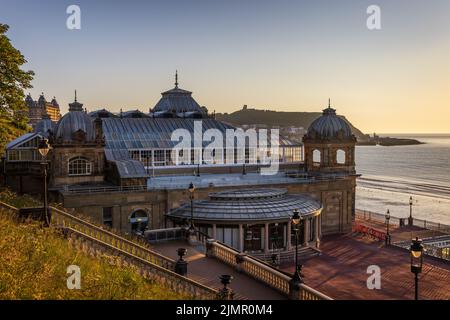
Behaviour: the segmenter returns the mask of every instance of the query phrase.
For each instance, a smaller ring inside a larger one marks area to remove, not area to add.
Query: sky
[[[156,104],[162,92],[174,86],[174,72],[178,70],[180,87],[192,91],[197,102],[215,112],[234,112],[245,104],[250,107],[283,111],[319,111],[326,107],[329,98],[339,114],[345,115],[354,125],[367,133],[450,133],[450,0],[352,0],[313,0],[309,1],[291,0],[213,0],[131,1],[0,0],[0,22],[10,25],[8,36],[29,62],[23,67],[36,73],[30,92],[35,100],[43,91],[48,101],[55,95],[65,113],[76,89],[79,100],[89,111],[104,107],[112,111],[139,109],[146,112]],[[67,6],[77,4],[81,11],[81,30],[67,29]],[[367,29],[367,7],[374,4],[381,8],[381,30]]]

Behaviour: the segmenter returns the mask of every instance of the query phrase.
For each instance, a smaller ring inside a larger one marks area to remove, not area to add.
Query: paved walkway
[[[416,226],[405,226],[401,228],[395,225],[391,224],[390,226],[391,242],[406,240],[410,240],[414,237],[418,236],[420,238],[436,237],[444,234],[440,232],[421,228]],[[372,220],[373,221],[364,220],[360,219],[356,219],[356,223],[365,225],[373,228],[382,232],[386,232],[386,224],[384,223]]]
[[[170,241],[152,244],[152,249],[157,251],[175,260],[178,260],[177,249],[182,247],[187,248],[187,254],[185,258],[189,262],[188,267],[188,277],[210,287],[218,289],[222,287],[219,276],[223,274],[231,274],[234,278],[230,286],[235,291],[235,299],[266,300],[277,300],[286,299],[283,295],[263,284],[244,274],[236,272],[233,268],[213,258],[208,258],[201,252],[194,247],[189,246],[185,241]]]
[[[321,243],[322,256],[313,257],[303,262],[304,266],[305,283],[335,299],[413,299],[414,293],[414,276],[410,271],[410,261],[409,252],[393,247],[385,247],[382,243],[365,237],[337,236],[324,237]],[[434,260],[425,256],[424,261],[423,271],[419,276],[419,299],[450,299],[450,264]],[[371,265],[378,265],[381,269],[381,290],[368,290],[366,283],[368,276],[366,268]],[[294,267],[288,267],[283,270],[292,272]]]

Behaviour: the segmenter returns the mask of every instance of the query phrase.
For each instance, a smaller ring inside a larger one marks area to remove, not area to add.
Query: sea
[[[356,202],[356,208],[384,214],[389,209],[391,215],[397,217],[409,217],[409,197],[413,196],[413,217],[444,224],[450,225],[450,134],[399,134],[395,135],[379,135],[400,138],[413,138],[425,143],[420,145],[402,146],[356,146],[356,171],[362,176],[357,179]]]

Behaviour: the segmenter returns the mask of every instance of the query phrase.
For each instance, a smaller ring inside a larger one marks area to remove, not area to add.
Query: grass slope
[[[0,208],[0,300],[7,299],[154,299],[162,300],[175,299],[188,299],[189,297],[172,292],[166,288],[151,282],[140,276],[136,269],[130,266],[121,266],[116,257],[105,255],[99,258],[95,258],[75,248],[55,230],[50,228],[41,228],[37,222],[19,224],[13,221],[11,214]],[[0,193],[0,200],[17,207],[39,205],[39,202],[28,196],[18,196],[7,189],[2,189]],[[81,290],[68,290],[66,284],[68,275],[66,273],[68,265],[78,265],[81,270]]]

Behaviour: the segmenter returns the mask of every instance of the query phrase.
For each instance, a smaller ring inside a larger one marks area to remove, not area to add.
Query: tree
[[[34,71],[24,71],[20,67],[27,62],[19,50],[14,48],[6,34],[9,28],[8,25],[0,23],[0,149],[3,153],[4,146],[8,141],[22,134],[29,129],[27,124],[28,120],[26,105],[24,101],[24,90],[32,87],[31,82],[34,75]]]

